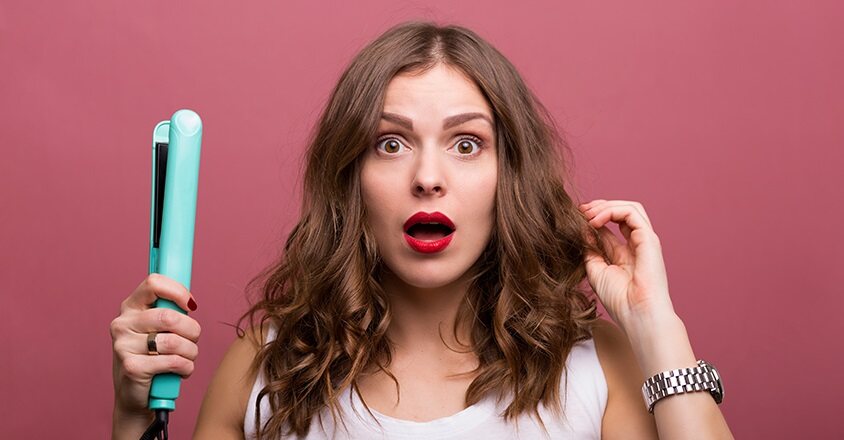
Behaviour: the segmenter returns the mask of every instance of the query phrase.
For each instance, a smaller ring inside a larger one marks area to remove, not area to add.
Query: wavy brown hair
[[[253,375],[262,368],[268,383],[257,395],[255,427],[259,439],[289,434],[306,435],[315,416],[325,407],[338,416],[338,397],[346,386],[357,390],[356,379],[368,368],[380,369],[390,376],[391,345],[386,333],[391,321],[390,303],[380,284],[383,264],[368,226],[360,189],[359,174],[364,153],[374,145],[387,85],[396,74],[422,72],[440,63],[460,70],[477,83],[494,113],[498,166],[495,224],[489,244],[472,268],[472,281],[458,316],[458,323],[468,323],[472,331],[468,345],[480,361],[466,395],[466,405],[472,405],[488,394],[508,399],[505,417],[511,420],[523,413],[538,415],[539,403],[562,413],[560,387],[566,359],[575,342],[591,337],[589,327],[597,318],[596,303],[581,286],[585,276],[584,256],[587,248],[606,256],[606,250],[569,195],[565,154],[569,150],[546,109],[530,91],[508,59],[471,30],[455,25],[446,26],[414,21],[394,26],[361,50],[344,71],[313,131],[307,152],[301,218],[289,234],[280,258],[249,282],[247,289],[260,285],[259,297],[237,323],[248,317],[253,328],[261,328],[268,321],[279,329],[276,340],[261,347],[251,366]],[[261,427],[260,401],[268,398],[272,415]]]

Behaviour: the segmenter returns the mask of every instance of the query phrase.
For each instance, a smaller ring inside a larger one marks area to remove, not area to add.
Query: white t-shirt
[[[607,385],[603,371],[598,360],[593,338],[576,343],[566,361],[568,386],[565,390],[565,379],[561,381],[560,396],[565,396],[562,419],[540,404],[539,413],[545,426],[545,431],[538,422],[528,414],[522,414],[516,423],[507,422],[501,415],[506,407],[505,403],[497,404],[495,398],[487,398],[453,415],[425,422],[417,422],[399,419],[384,415],[370,408],[372,416],[363,405],[359,395],[348,388],[344,390],[339,401],[342,414],[342,422],[335,425],[328,409],[324,408],[318,417],[313,417],[311,427],[306,439],[462,439],[479,439],[486,440],[509,439],[601,439],[601,424],[607,400]],[[253,386],[244,420],[244,434],[246,439],[254,439],[255,404],[258,393],[266,384],[262,368]],[[269,403],[266,396],[261,403],[262,425],[270,416]],[[268,331],[267,342],[275,340],[277,330],[271,325]],[[294,436],[289,438],[304,440]]]

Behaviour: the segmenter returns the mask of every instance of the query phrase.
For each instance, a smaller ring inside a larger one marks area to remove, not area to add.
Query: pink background
[[[637,200],[644,204],[663,243],[674,305],[688,327],[696,353],[721,369],[727,390],[722,410],[737,438],[829,438],[844,435],[841,417],[842,371],[842,191],[844,123],[844,15],[840,1],[705,1],[692,2],[616,1],[590,2],[460,2],[267,2],[151,1],[4,2],[0,7],[0,235],[0,321],[3,347],[0,356],[0,417],[6,438],[107,438],[112,406],[110,324],[121,302],[146,275],[149,217],[150,141],[152,126],[183,106],[196,110],[205,121],[192,288],[200,308],[193,314],[204,326],[196,374],[184,383],[171,429],[172,438],[188,438],[209,379],[235,333],[229,326],[245,309],[244,284],[276,254],[297,217],[301,160],[305,137],[343,68],[360,48],[393,24],[413,17],[467,25],[494,44],[513,62],[564,129],[577,157],[576,174],[586,197]]]

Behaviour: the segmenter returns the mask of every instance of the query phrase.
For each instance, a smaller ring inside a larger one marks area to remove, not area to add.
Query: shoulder
[[[243,438],[243,423],[248,401],[257,372],[250,371],[251,364],[261,347],[268,330],[268,322],[261,328],[250,328],[246,330],[244,336],[235,338],[222,359],[209,385],[201,406],[193,438],[236,439]]]
[[[641,439],[658,438],[654,417],[645,408],[641,393],[641,386],[645,379],[633,352],[626,334],[612,321],[600,319],[592,325],[592,333],[598,358],[607,381],[608,397],[607,404],[602,423],[602,439]]]

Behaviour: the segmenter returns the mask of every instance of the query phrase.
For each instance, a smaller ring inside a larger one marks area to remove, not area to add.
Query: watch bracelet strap
[[[717,380],[711,369],[701,365],[699,360],[699,365],[695,367],[674,369],[661,372],[647,379],[643,385],[642,392],[645,401],[649,412],[652,413],[655,403],[665,397],[672,395],[698,391],[708,391],[717,389]]]

